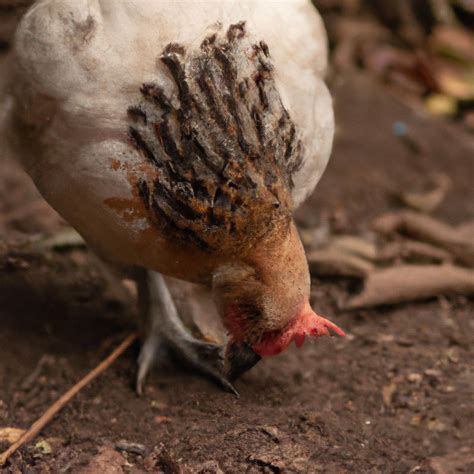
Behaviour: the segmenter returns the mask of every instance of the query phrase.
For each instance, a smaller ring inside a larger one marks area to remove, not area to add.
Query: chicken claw
[[[139,277],[140,299],[143,305],[143,316],[146,327],[146,337],[138,359],[138,371],[136,385],[137,394],[142,395],[146,377],[154,363],[161,360],[168,354],[174,355],[179,359],[209,377],[225,390],[239,397],[238,392],[228,379],[224,371],[224,349],[220,345],[207,342],[194,338],[187,330],[180,318],[169,290],[161,274],[149,271]]]

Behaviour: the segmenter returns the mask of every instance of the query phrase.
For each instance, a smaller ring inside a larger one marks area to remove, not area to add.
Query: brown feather
[[[168,44],[160,58],[169,70],[175,84],[177,98],[169,97],[156,84],[146,84],[141,87],[142,103],[129,108],[131,141],[147,161],[156,171],[138,182],[139,193],[155,224],[171,237],[187,243],[193,243],[203,251],[229,255],[241,252],[282,224],[290,223],[292,208],[291,193],[293,173],[301,166],[303,154],[297,132],[276,88],[268,47],[262,42],[253,45],[247,37],[244,22],[229,28],[226,35],[216,34],[205,39],[198,50],[187,52],[182,45]]]

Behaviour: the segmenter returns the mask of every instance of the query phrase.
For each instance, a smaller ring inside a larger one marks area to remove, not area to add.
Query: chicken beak
[[[231,341],[227,344],[225,365],[227,378],[232,382],[249,370],[261,360],[261,356],[254,352],[250,345],[244,342]]]

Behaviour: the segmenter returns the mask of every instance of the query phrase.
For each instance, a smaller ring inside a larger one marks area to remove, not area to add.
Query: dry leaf
[[[35,449],[41,453],[46,455],[48,454],[52,454],[53,451],[51,446],[47,440],[39,440],[35,445]]]
[[[422,214],[411,211],[399,211],[401,212],[388,213],[376,219],[373,224],[374,229],[382,234],[389,235],[398,232],[404,234],[421,241],[436,245],[450,252],[456,260],[468,266],[474,266],[474,239],[468,238],[462,233],[455,228],[440,221]]]
[[[396,391],[397,387],[397,383],[393,380],[392,382],[382,388],[382,395],[383,401],[385,406],[390,407],[392,403],[393,397]]]
[[[378,259],[381,261],[391,261],[400,259],[406,262],[413,263],[438,263],[451,262],[452,258],[451,253],[427,243],[410,240],[401,240],[403,241],[390,242],[383,246],[379,252]]]
[[[405,205],[415,210],[422,212],[429,213],[435,210],[444,200],[448,191],[452,186],[452,181],[446,174],[435,174],[432,178],[432,189],[425,192],[408,192],[400,193],[398,197]]]
[[[308,261],[311,274],[321,276],[335,276],[350,277],[365,278],[374,268],[373,264],[363,259],[353,255],[349,255],[333,250],[317,250],[313,251],[308,254]]]
[[[377,250],[375,244],[367,240],[356,236],[346,235],[344,236],[339,236],[332,238],[328,245],[328,249],[337,251],[372,261],[376,260],[377,256]]]
[[[425,100],[425,106],[429,113],[434,116],[453,116],[457,114],[458,110],[458,105],[456,100],[452,97],[448,95],[444,94],[430,94]]]
[[[158,415],[159,416],[155,416],[153,419],[156,424],[160,424],[167,423],[171,422],[171,418],[166,416],[162,416]]]
[[[433,419],[428,420],[427,425],[428,430],[432,431],[441,432],[445,432],[447,428],[446,424],[435,418],[431,418]]]
[[[474,62],[474,38],[471,32],[468,31],[463,28],[444,25],[440,25],[435,27],[429,39],[429,43],[430,49],[434,52],[466,63],[467,64]]]
[[[446,95],[458,100],[467,101],[474,99],[474,81],[472,75],[467,71],[441,70],[437,75],[438,82],[440,91]]]
[[[98,454],[90,460],[89,464],[84,468],[78,471],[79,474],[95,474],[99,473],[122,474],[124,471],[123,466],[127,465],[124,457],[110,446],[105,446],[100,449]]]
[[[438,296],[455,294],[462,295],[474,295],[474,271],[447,264],[445,265],[405,265],[384,269],[375,270],[368,275],[363,291],[349,301],[346,307],[350,309],[362,308],[416,301]]]
[[[415,414],[417,415],[413,415],[410,421],[410,425],[413,426],[419,426],[423,420],[423,416],[419,414]]]
[[[3,428],[0,428],[0,442],[5,442],[11,444],[15,443],[25,432],[25,430],[17,428],[7,427]]]

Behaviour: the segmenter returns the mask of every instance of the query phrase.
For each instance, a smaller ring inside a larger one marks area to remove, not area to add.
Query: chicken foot
[[[138,360],[138,371],[136,383],[137,394],[142,394],[146,377],[154,363],[162,360],[168,352],[177,356],[185,362],[216,382],[225,390],[238,395],[236,390],[224,374],[223,365],[223,349],[219,344],[210,343],[194,338],[185,327],[178,314],[177,309],[167,285],[162,275],[151,271],[143,271],[138,278],[139,303],[146,336]]]

